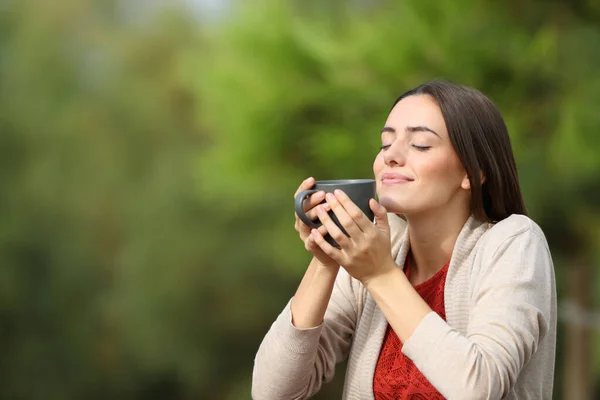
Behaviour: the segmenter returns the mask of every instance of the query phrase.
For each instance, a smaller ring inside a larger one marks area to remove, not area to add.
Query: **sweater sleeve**
[[[471,301],[469,322],[465,336],[451,327],[435,313],[430,313],[423,319],[409,339],[404,343],[403,352],[410,358],[429,381],[446,397],[452,399],[498,399],[506,397],[513,388],[521,370],[531,358],[548,332],[552,321],[555,287],[552,259],[543,234],[530,228],[510,237],[487,253],[491,255],[483,259],[481,269],[475,276]]]
[[[318,392],[322,385],[332,380],[336,364],[346,359],[349,353],[352,338],[362,306],[359,283],[350,277],[344,269],[340,268],[322,324],[314,328],[304,329],[296,328],[292,323],[290,301],[271,327],[261,344],[255,359],[252,382],[252,396],[254,400],[266,399],[270,400],[283,399],[306,399]]]

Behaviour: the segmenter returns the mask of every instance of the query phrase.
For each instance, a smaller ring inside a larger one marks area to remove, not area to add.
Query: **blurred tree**
[[[165,11],[143,22],[125,17],[117,1],[64,1],[50,4],[8,3],[0,13],[1,48],[0,149],[2,194],[0,226],[1,281],[0,290],[0,317],[3,325],[0,397],[36,399],[95,398],[147,398],[182,397],[187,391],[197,397],[204,387],[194,383],[205,360],[195,331],[202,331],[191,287],[185,300],[171,294],[179,289],[167,285],[175,279],[192,284],[203,253],[198,243],[204,232],[200,225],[208,213],[198,201],[193,180],[193,162],[205,137],[193,112],[195,96],[181,79],[180,62],[189,49],[199,50],[197,33],[182,13]],[[169,324],[182,302],[193,315],[181,322]],[[162,347],[151,342],[162,329],[170,332]]]
[[[480,88],[499,105],[509,126],[530,211],[547,233],[556,260],[560,295],[585,312],[600,301],[592,296],[600,253],[597,136],[600,83],[594,69],[599,62],[598,9],[594,2],[512,1],[504,5],[482,0],[392,2],[388,1],[280,2],[268,0],[237,5],[237,16],[209,29],[199,25],[179,2],[151,3],[91,0],[61,0],[48,5],[12,1],[0,6],[0,202],[0,351],[0,398],[100,398],[201,398],[248,399],[253,356],[267,328],[293,292],[309,259],[292,228],[292,195],[300,181],[310,174],[319,179],[368,176],[380,143],[378,133],[393,100],[406,89],[439,76]],[[560,328],[567,331],[558,355],[557,398],[589,398],[592,382],[591,361],[598,372],[600,355],[591,353],[590,332],[567,318]],[[319,398],[338,398],[343,375],[339,373],[334,384],[326,385]]]

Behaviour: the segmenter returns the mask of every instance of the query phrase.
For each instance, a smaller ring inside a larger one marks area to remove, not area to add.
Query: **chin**
[[[379,198],[379,203],[389,212],[397,214],[404,214],[407,210],[407,209],[401,202],[396,199],[386,196],[384,196]]]

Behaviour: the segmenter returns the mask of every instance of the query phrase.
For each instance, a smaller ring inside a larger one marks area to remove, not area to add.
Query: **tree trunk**
[[[588,263],[582,262],[573,265],[567,272],[568,288],[568,298],[574,308],[570,311],[576,315],[566,315],[566,336],[565,343],[566,347],[564,368],[565,376],[563,398],[571,400],[592,400],[591,376],[592,360],[592,352],[590,336],[590,327],[585,324],[585,313],[592,309],[591,289],[592,279],[592,274]]]

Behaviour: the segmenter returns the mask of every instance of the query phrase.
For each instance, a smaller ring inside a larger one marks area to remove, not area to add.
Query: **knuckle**
[[[372,229],[367,229],[365,233],[366,236],[369,241],[369,242],[373,242],[377,237],[377,233],[376,231]]]
[[[352,210],[354,211],[351,211],[350,215],[353,220],[357,220],[361,218],[362,218],[363,213],[357,210]]]
[[[351,224],[353,221],[352,217],[348,218],[344,216],[345,217],[339,218],[339,220],[342,226],[351,226]]]
[[[311,209],[321,206],[322,202],[320,201],[318,201],[314,200],[316,201],[311,201],[308,208]]]
[[[339,242],[345,239],[346,239],[346,235],[342,232],[339,230],[336,231],[330,234],[336,242]]]
[[[306,238],[304,242],[305,248],[307,250],[312,250],[314,244],[314,240],[313,242],[309,236],[308,238]]]
[[[369,251],[370,247],[368,243],[369,242],[363,242],[362,244],[358,246],[357,250],[359,254],[367,254]]]

